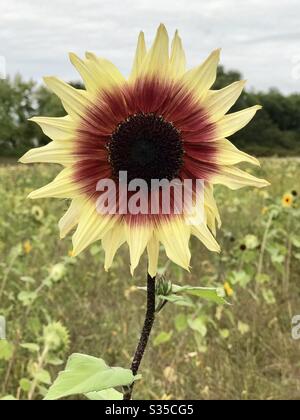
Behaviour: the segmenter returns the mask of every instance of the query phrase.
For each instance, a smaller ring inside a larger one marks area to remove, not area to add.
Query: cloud
[[[164,22],[171,34],[178,27],[184,41],[189,64],[194,65],[200,62],[213,48],[222,47],[223,51],[222,61],[226,68],[239,69],[250,82],[250,86],[260,90],[275,86],[285,92],[299,91],[299,81],[292,77],[295,58],[300,54],[300,38],[298,17],[300,12],[300,4],[298,0],[249,0],[243,3],[236,0],[191,0],[187,2],[176,0],[55,0],[44,2],[38,0],[10,0],[1,5],[0,48],[0,55],[5,56],[7,64],[7,70],[10,74],[21,73],[27,78],[41,79],[43,75],[54,74],[66,79],[77,79],[77,75],[68,61],[67,52],[72,51],[82,54],[87,50],[93,51],[114,61],[124,73],[129,73],[137,35],[140,29],[145,30],[147,41],[151,41],[158,23]]]

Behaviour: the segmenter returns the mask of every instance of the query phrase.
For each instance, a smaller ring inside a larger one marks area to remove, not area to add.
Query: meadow
[[[222,306],[192,298],[182,306],[168,303],[157,317],[150,344],[141,367],[142,378],[135,388],[134,399],[300,399],[300,368],[299,357],[300,341],[292,339],[291,327],[293,315],[300,314],[300,160],[296,158],[286,159],[266,158],[255,172],[269,180],[272,186],[263,190],[249,189],[230,191],[221,187],[216,189],[223,225],[217,236],[222,248],[221,255],[209,253],[197,240],[192,240],[192,268],[189,274],[168,262],[162,251],[160,259],[160,272],[176,284],[224,287],[230,304]],[[96,243],[78,257],[72,257],[71,238],[59,240],[57,222],[67,208],[68,202],[52,199],[36,201],[25,200],[29,192],[51,180],[59,168],[42,165],[26,166],[4,162],[0,167],[0,315],[5,315],[7,322],[7,340],[0,340],[0,399],[42,399],[47,389],[72,352],[80,352],[103,358],[109,365],[128,367],[139,336],[145,309],[145,293],[136,287],[145,285],[146,258],[144,257],[133,279],[130,274],[127,247],[121,248],[111,270],[107,274],[103,268],[103,254],[100,243]]]

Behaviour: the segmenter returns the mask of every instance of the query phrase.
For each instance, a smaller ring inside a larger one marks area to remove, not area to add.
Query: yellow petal
[[[132,80],[137,78],[141,72],[142,64],[146,55],[146,46],[145,42],[144,33],[140,32],[137,45],[135,56],[131,73],[130,78]]]
[[[251,107],[238,112],[233,113],[225,115],[222,119],[218,121],[217,128],[217,138],[223,138],[228,137],[236,132],[241,129],[249,123],[256,113],[256,112],[262,108],[259,104],[255,106]]]
[[[84,117],[86,114],[86,109],[92,105],[87,96],[86,91],[76,89],[63,81],[55,77],[45,77],[44,80],[47,86],[60,98],[65,109],[69,115],[73,118]]]
[[[73,120],[68,116],[56,118],[50,117],[34,117],[28,120],[38,124],[41,128],[46,136],[47,136],[54,140],[64,140],[72,138],[74,134],[75,129],[75,125]]]
[[[73,237],[73,248],[74,256],[78,255],[81,252],[86,248],[92,243],[103,238],[106,233],[111,230],[117,221],[117,217],[112,216],[108,215],[102,215],[97,212],[96,208],[96,204],[93,202],[87,202],[84,206],[80,217],[77,229]]]
[[[222,89],[214,91],[209,91],[207,95],[204,100],[203,105],[209,115],[211,121],[215,122],[221,119],[228,111],[234,104],[240,95],[245,85],[246,81],[238,81]]]
[[[219,168],[219,173],[213,176],[212,181],[215,184],[222,184],[228,187],[233,190],[241,188],[245,186],[254,186],[260,188],[266,187],[271,184],[267,181],[256,177],[250,174],[235,167],[228,167],[224,166]]]
[[[115,65],[108,60],[104,59],[105,58],[98,57],[94,54],[90,52],[86,52],[87,64],[96,78],[99,88],[108,89],[112,87],[119,86],[125,82],[125,78]]]
[[[199,66],[189,71],[184,75],[183,80],[190,90],[192,90],[197,98],[201,100],[205,97],[208,91],[215,81],[216,79],[217,69],[220,57],[220,48],[211,53],[209,57]]]
[[[78,184],[74,182],[73,177],[73,168],[69,167],[62,170],[59,174],[52,182],[45,186],[39,189],[34,191],[29,194],[28,198],[33,199],[52,197],[57,198],[73,198],[79,195],[80,193]]]
[[[220,139],[215,142],[216,147],[217,145],[218,152],[215,158],[217,163],[221,165],[233,165],[242,162],[248,162],[255,165],[260,166],[259,161],[254,157],[246,153],[241,151],[232,144],[229,140],[225,139]]]
[[[104,267],[107,272],[112,264],[115,255],[120,246],[126,241],[125,233],[124,228],[124,224],[117,222],[114,227],[103,236],[102,241],[102,245],[104,249],[105,253],[105,262]]]
[[[80,74],[84,82],[86,89],[90,91],[91,93],[96,94],[100,86],[99,85],[97,78],[93,72],[92,72],[90,67],[88,64],[87,60],[83,60],[79,58],[76,54],[72,53],[69,54],[70,60],[71,62]]]
[[[158,265],[159,251],[159,242],[154,234],[149,241],[147,246],[148,260],[148,271],[149,275],[153,278],[156,276],[157,272]]]
[[[142,65],[142,72],[146,74],[152,76],[157,76],[158,75],[164,77],[169,70],[169,41],[168,34],[164,25],[161,24],[158,29],[155,39],[151,48],[148,53],[147,53]]]
[[[152,236],[153,230],[153,226],[145,224],[135,224],[125,223],[125,230],[126,240],[129,246],[130,257],[131,263],[131,272],[133,276],[134,271],[138,264],[141,256],[146,248],[147,244]]]
[[[77,224],[79,220],[82,208],[85,202],[81,199],[77,199],[77,198],[73,200],[72,200],[71,204],[69,208],[62,218],[61,218],[59,222],[60,238],[63,239]]]
[[[189,270],[189,266],[191,254],[189,248],[189,241],[191,229],[190,225],[186,224],[184,219],[179,217],[175,217],[170,220],[165,220],[159,223],[156,233],[159,240],[165,247],[167,256],[174,262],[185,269]]]
[[[60,164],[65,166],[69,166],[74,163],[75,159],[73,155],[74,147],[74,141],[69,141],[59,142],[53,141],[46,145],[41,147],[29,150],[19,161],[22,163],[36,163],[40,162],[53,163]]]
[[[181,38],[179,36],[178,31],[176,31],[172,43],[171,47],[170,68],[171,74],[175,77],[179,77],[183,75],[186,69],[186,60],[184,50],[182,44]]]
[[[220,252],[220,247],[219,245],[212,234],[208,228],[205,224],[199,224],[201,225],[196,225],[192,226],[191,231],[191,233],[195,236],[211,251],[216,252]]]
[[[216,221],[220,229],[221,225],[221,220],[219,212],[213,193],[213,185],[206,183],[205,182],[204,197],[204,203],[206,219],[207,224],[214,234],[215,236],[216,234]]]

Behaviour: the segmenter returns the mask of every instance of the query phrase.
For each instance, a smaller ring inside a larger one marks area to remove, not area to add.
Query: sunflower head
[[[31,210],[31,213],[35,220],[37,221],[41,221],[43,219],[44,215],[44,213],[41,207],[36,205],[34,205]]]
[[[31,240],[26,240],[23,244],[23,248],[24,252],[26,255],[30,254],[30,253],[32,250],[32,245],[30,241]]]
[[[152,47],[147,49],[143,32],[139,34],[132,70],[127,79],[112,63],[89,52],[83,59],[72,53],[69,58],[84,80],[85,90],[77,89],[55,77],[45,77],[45,83],[61,100],[68,115],[61,118],[36,117],[32,118],[52,140],[48,145],[28,151],[21,159],[22,163],[45,162],[61,164],[64,168],[53,182],[30,194],[30,198],[58,197],[72,200],[69,209],[59,222],[60,234],[62,238],[77,226],[73,237],[74,255],[78,254],[95,241],[101,240],[105,253],[105,270],[110,267],[116,252],[124,242],[129,246],[132,274],[144,252],[147,248],[149,264],[148,270],[151,277],[156,275],[160,245],[164,247],[169,259],[188,270],[190,263],[189,239],[191,235],[196,236],[209,250],[219,252],[219,246],[215,239],[216,229],[220,224],[220,218],[213,194],[214,184],[222,184],[232,189],[238,189],[244,186],[265,187],[267,182],[237,168],[236,164],[243,161],[258,165],[257,159],[237,149],[227,138],[246,125],[261,107],[257,105],[238,112],[227,114],[243,90],[245,81],[238,81],[220,90],[213,90],[221,50],[215,50],[200,65],[188,70],[181,39],[177,30],[170,46],[168,34],[164,25],[159,25]],[[140,188],[133,188],[138,179]],[[191,199],[187,205],[186,196]],[[191,219],[190,214],[198,216]]]
[[[292,194],[288,193],[287,193],[283,195],[281,202],[282,202],[282,206],[286,208],[288,208],[292,206],[293,205],[294,197]]]

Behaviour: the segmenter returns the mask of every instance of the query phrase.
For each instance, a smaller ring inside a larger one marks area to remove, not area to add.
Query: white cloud
[[[147,40],[151,41],[158,23],[164,22],[171,34],[178,27],[182,36],[190,65],[196,64],[214,48],[223,47],[222,63],[227,67],[240,70],[249,81],[249,85],[258,89],[265,89],[275,86],[285,92],[299,91],[299,79],[292,77],[295,59],[300,53],[300,35],[299,22],[300,4],[298,0],[248,0],[244,2],[236,0],[147,0],[52,0],[48,1],[32,0],[9,0],[1,5],[0,42],[0,55],[6,56],[7,70],[10,74],[21,73],[26,77],[41,80],[43,75],[55,74],[67,79],[76,79],[77,75],[68,62],[67,52],[72,51],[82,54],[87,50],[91,50],[114,61],[125,72],[129,72],[137,35],[140,29],[145,29]]]

